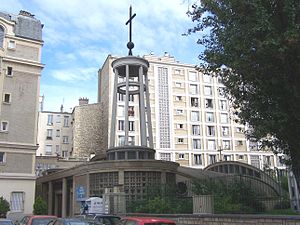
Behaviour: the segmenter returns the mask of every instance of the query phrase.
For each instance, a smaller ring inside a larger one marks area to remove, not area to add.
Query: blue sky
[[[9,13],[18,14],[20,10],[25,10],[30,12],[44,24],[43,33],[44,46],[42,52],[42,63],[46,65],[42,73],[40,94],[45,96],[44,110],[53,111],[59,111],[62,103],[66,112],[78,104],[79,97],[86,97],[90,99],[90,103],[95,103],[97,99],[97,72],[109,54],[120,56],[124,56],[128,54],[127,44],[128,40],[128,26],[124,26],[128,18],[129,5],[133,6],[133,13],[137,14],[133,22],[133,41],[135,45],[132,54],[142,56],[151,52],[161,57],[167,51],[180,62],[195,64],[199,64],[198,56],[201,51],[201,46],[196,44],[197,35],[187,36],[180,35],[193,25],[193,24],[186,14],[190,1],[185,0],[81,0],[0,0],[0,10]]]

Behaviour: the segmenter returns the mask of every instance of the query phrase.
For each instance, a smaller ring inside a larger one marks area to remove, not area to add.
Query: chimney
[[[87,98],[81,97],[83,98],[79,98],[79,106],[83,105],[87,105],[89,103],[89,99]]]

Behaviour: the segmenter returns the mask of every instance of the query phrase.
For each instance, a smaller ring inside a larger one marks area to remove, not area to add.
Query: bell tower
[[[134,48],[134,44],[132,41],[132,21],[136,14],[132,14],[132,8],[130,5],[129,12],[129,19],[126,23],[129,27],[129,41],[127,44],[128,50],[129,48],[128,56],[119,58],[112,62],[112,66],[114,73],[114,81],[112,105],[111,126],[108,154],[108,160],[154,159],[155,150],[153,148],[153,140],[151,119],[150,101],[148,83],[148,76],[147,74],[149,66],[149,62],[143,58],[137,57],[132,55],[132,49]],[[125,133],[123,141],[117,144],[116,139],[117,103],[118,94],[124,96],[124,129]],[[139,145],[135,145],[134,141],[130,140],[129,131],[130,122],[129,117],[135,115],[136,112],[138,114],[139,122],[139,127],[137,136],[139,137]],[[137,99],[137,106],[129,106],[132,98]]]

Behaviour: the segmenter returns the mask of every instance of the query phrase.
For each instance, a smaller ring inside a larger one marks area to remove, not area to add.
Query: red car
[[[44,215],[29,215],[31,216],[26,216],[20,221],[20,225],[46,225],[52,220],[57,218],[56,216]]]
[[[121,219],[118,225],[176,225],[176,223],[175,222],[171,220],[158,218],[134,217],[127,217],[122,219]]]

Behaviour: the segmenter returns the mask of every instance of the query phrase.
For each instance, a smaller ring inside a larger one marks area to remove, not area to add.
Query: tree
[[[0,199],[0,217],[6,217],[7,212],[10,210],[10,206],[8,201],[1,196]]]
[[[35,199],[35,201],[33,207],[33,213],[36,215],[47,215],[47,205],[45,201],[39,196]]]
[[[247,134],[249,138],[262,141],[263,146],[270,147],[275,153],[281,151],[289,156],[289,161],[294,171],[300,171],[300,4],[298,0],[201,0],[196,4],[194,4],[188,14],[197,25],[188,30],[187,34],[201,32],[202,36],[197,42],[205,47],[204,51],[199,57],[201,61],[199,69],[207,73],[218,74],[226,87],[225,91],[231,102],[235,114],[241,123],[248,124],[253,128]]]

